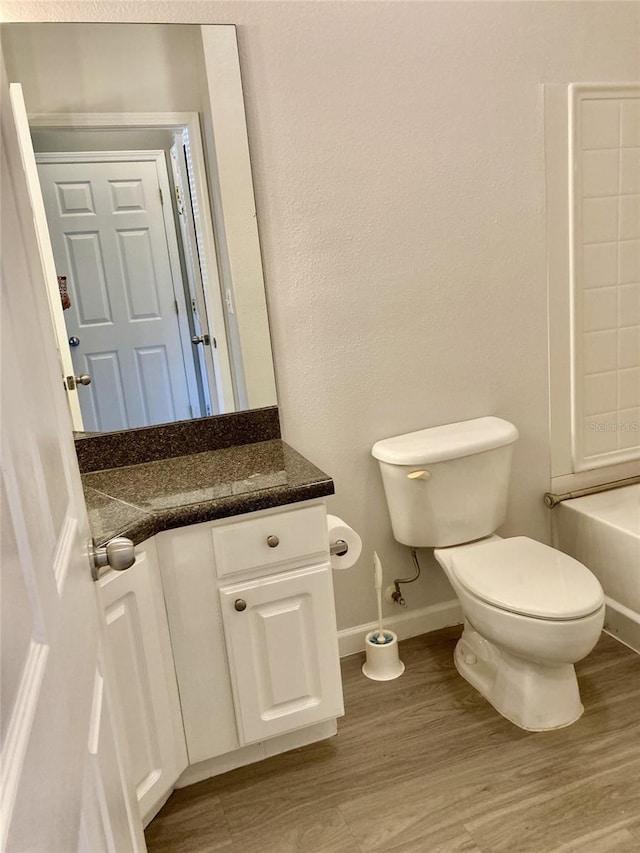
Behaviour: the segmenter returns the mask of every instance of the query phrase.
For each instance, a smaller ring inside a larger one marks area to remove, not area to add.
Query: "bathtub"
[[[605,630],[640,653],[640,483],[562,502],[552,512],[553,542],[556,547],[585,564],[599,579],[606,597]]]

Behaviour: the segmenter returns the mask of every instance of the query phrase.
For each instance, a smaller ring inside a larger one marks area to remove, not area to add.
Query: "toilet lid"
[[[461,549],[453,556],[452,563],[456,577],[467,590],[477,597],[504,610],[524,615],[550,619],[572,619],[588,615],[598,609],[604,601],[603,591],[597,579],[583,564],[563,553],[527,537],[514,537],[484,544],[476,548]]]

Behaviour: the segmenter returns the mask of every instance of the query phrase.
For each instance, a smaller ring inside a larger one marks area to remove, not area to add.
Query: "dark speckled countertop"
[[[333,480],[278,438],[270,440],[162,459],[86,473],[82,476],[92,532],[97,544],[103,544],[116,535],[126,535],[137,544],[164,530],[274,507],[334,494]]]

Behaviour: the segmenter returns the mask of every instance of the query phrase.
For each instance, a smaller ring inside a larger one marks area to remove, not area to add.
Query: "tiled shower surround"
[[[572,108],[571,126],[572,160],[571,204],[572,233],[573,379],[572,384],[574,460],[576,471],[640,457],[640,85],[614,86],[571,86]]]

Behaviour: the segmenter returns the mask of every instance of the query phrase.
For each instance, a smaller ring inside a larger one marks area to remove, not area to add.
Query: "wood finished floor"
[[[550,733],[526,733],[506,721],[456,673],[451,655],[461,628],[452,628],[415,638],[399,644],[406,669],[403,677],[389,683],[372,683],[360,673],[363,654],[342,660],[346,712],[336,737],[242,768],[175,792],[145,833],[150,853],[293,853],[374,853],[640,853],[640,657],[604,634],[592,654],[577,667],[585,714],[575,725]]]

